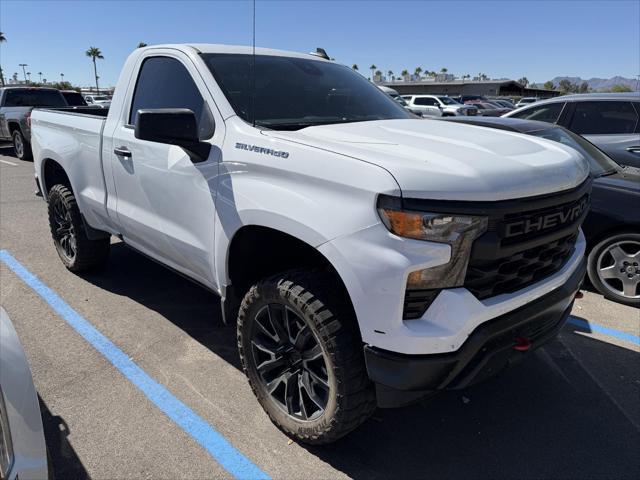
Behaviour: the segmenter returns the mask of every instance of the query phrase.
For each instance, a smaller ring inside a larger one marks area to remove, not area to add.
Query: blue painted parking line
[[[606,335],[625,341],[638,345],[640,345],[640,336],[635,335],[599,325],[595,323],[587,321],[583,319],[574,317],[570,317],[567,323],[582,328],[586,329],[594,333],[598,333]]]
[[[157,407],[206,450],[225,470],[238,479],[269,479],[268,475],[262,471],[238,450],[222,435],[192,410],[151,377],[114,344],[69,305],[57,294],[29,271],[5,250],[0,250],[0,259],[26,284],[31,288],[61,317],[114,366],[132,383]]]

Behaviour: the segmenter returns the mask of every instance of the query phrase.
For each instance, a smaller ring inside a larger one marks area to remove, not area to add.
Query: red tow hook
[[[520,351],[523,352],[528,351],[531,347],[531,343],[527,338],[521,337],[516,337],[515,340],[514,350]]]
[[[582,299],[584,296],[583,292],[579,290],[576,293],[574,298],[577,299]]]

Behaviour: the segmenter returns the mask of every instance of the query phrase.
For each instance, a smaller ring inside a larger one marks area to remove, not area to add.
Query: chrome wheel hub
[[[640,281],[640,242],[632,240],[628,240],[615,243],[606,248],[599,256],[597,260],[597,270],[598,276],[607,290],[617,295],[632,299],[640,298],[640,293],[639,289]]]

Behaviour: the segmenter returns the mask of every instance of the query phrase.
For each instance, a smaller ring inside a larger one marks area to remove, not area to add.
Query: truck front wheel
[[[71,189],[61,184],[57,184],[51,188],[48,198],[48,215],[51,232],[56,249],[59,256],[66,268],[73,272],[79,272],[98,268],[104,265],[108,257],[110,246],[110,238],[108,237],[97,240],[91,240],[87,237],[83,221],[73,193]]]
[[[333,442],[356,428],[370,417],[375,409],[375,392],[366,372],[362,344],[353,315],[340,299],[344,296],[335,288],[336,282],[332,275],[295,270],[278,275],[255,284],[245,296],[239,311],[237,328],[239,352],[244,371],[258,400],[272,421],[287,434],[303,443],[320,444]]]

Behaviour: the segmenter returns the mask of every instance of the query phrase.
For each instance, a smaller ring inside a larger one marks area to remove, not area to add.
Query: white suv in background
[[[405,95],[401,98],[404,98],[412,109],[419,109],[424,115],[441,116],[468,116],[477,115],[478,109],[471,105],[464,105],[459,103],[448,96],[440,95]]]

